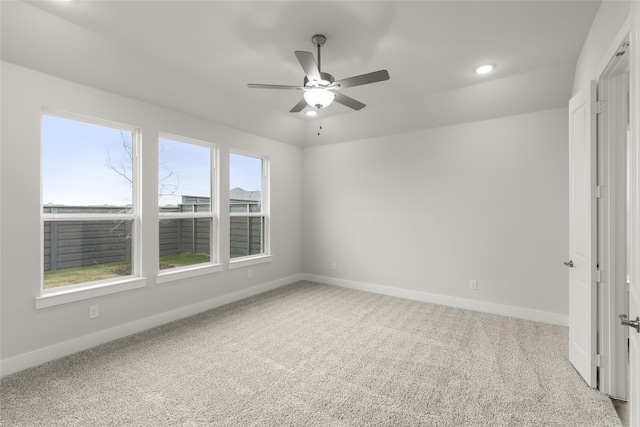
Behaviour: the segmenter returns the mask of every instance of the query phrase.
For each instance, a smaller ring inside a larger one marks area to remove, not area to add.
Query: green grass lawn
[[[210,255],[201,253],[180,252],[175,254],[165,255],[160,257],[160,263],[170,265],[177,267],[192,265],[202,263],[206,263],[210,261]]]
[[[130,275],[130,271],[131,267],[129,262],[115,262],[83,267],[44,272],[44,289],[49,289],[58,287],[114,278],[116,277]],[[209,254],[183,252],[160,257],[160,268],[163,269],[186,266],[209,262],[210,258]]]

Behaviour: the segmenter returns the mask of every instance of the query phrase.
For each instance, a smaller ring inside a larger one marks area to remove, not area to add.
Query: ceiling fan
[[[335,100],[337,102],[355,110],[359,110],[365,107],[366,105],[341,93],[341,89],[387,80],[390,78],[387,70],[381,70],[336,81],[332,75],[321,71],[321,49],[327,39],[324,35],[318,34],[312,37],[312,42],[317,48],[317,64],[311,52],[303,51],[294,51],[306,75],[302,86],[273,85],[248,83],[248,88],[269,89],[300,90],[304,91],[302,100],[289,111],[295,113],[302,111],[307,105],[317,109],[325,108]]]

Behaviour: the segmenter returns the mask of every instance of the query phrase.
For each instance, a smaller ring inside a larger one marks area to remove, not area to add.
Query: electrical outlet
[[[331,269],[334,271],[338,270],[337,269],[337,263],[335,262],[334,261],[331,265]]]
[[[89,307],[89,317],[90,319],[99,317],[99,307],[98,305],[94,305]]]
[[[469,289],[472,290],[477,290],[477,280],[470,280],[469,285]]]
[[[248,279],[254,278],[253,277],[253,272],[250,268],[248,271]]]

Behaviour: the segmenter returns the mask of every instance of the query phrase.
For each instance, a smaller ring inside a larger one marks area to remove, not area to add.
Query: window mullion
[[[246,217],[266,217],[265,213],[259,212],[246,213],[244,212],[231,212],[229,213],[230,217],[237,217],[241,218]]]
[[[135,215],[132,213],[130,214],[43,214],[42,216],[45,221],[86,221],[119,220],[131,220],[135,219]]]
[[[211,212],[160,212],[159,215],[160,218],[174,218],[178,219],[199,218],[213,218],[214,214]]]

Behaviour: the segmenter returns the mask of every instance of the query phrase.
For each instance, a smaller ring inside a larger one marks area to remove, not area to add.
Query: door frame
[[[632,2],[629,16],[631,21],[630,36],[630,58],[631,62],[630,73],[630,126],[629,169],[629,223],[630,229],[629,262],[630,278],[629,317],[640,316],[640,2]],[[629,372],[630,386],[630,425],[640,425],[640,334],[630,328],[630,368]]]
[[[600,272],[600,279],[597,290],[597,352],[600,362],[598,369],[598,389],[616,399],[627,400],[627,369],[629,328],[620,326],[618,314],[628,314],[627,287],[627,150],[627,142],[629,99],[629,69],[630,65],[629,30],[628,25],[617,35],[623,39],[614,41],[615,50],[600,73],[597,84],[598,101],[600,106],[597,118],[597,185],[601,188],[597,211],[597,267]]]

